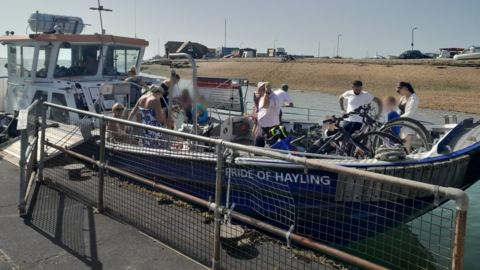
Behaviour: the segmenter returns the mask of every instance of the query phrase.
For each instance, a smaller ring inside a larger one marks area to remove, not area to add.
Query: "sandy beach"
[[[401,81],[410,82],[414,87],[421,101],[420,106],[427,109],[445,110],[480,114],[480,107],[478,103],[480,99],[480,61],[470,61],[462,62],[449,60],[386,60],[326,59],[304,59],[291,62],[283,63],[278,59],[261,58],[257,59],[223,59],[197,60],[198,76],[227,77],[243,77],[249,79],[252,85],[259,81],[270,81],[276,88],[285,83],[289,84],[291,89],[296,89],[306,91],[315,91],[329,94],[338,95],[349,89],[353,80],[363,80],[365,90],[381,98],[390,95],[397,97],[395,90],[396,84]],[[163,76],[169,76],[170,70],[169,66],[153,65],[146,65],[141,70],[146,73]],[[176,71],[184,78],[188,79],[191,75],[191,68],[177,68]]]

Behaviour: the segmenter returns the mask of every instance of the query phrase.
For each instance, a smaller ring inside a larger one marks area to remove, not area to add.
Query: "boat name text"
[[[231,176],[234,177],[248,178],[254,180],[274,180],[278,182],[288,182],[306,184],[310,183],[320,185],[330,185],[330,177],[326,176],[312,175],[304,174],[288,173],[284,173],[269,171],[262,171],[242,169],[230,168],[226,168],[225,172],[228,177],[231,171]]]

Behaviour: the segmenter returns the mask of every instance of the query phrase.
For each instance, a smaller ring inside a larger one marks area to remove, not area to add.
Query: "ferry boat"
[[[236,204],[235,210],[258,216],[270,222],[284,226],[296,225],[295,232],[323,241],[343,245],[369,237],[400,224],[407,222],[433,208],[433,197],[407,190],[395,190],[388,186],[367,186],[375,183],[359,179],[343,179],[338,174],[312,168],[305,175],[305,167],[285,161],[236,153],[228,158],[224,176],[225,186],[229,183],[236,187],[236,194],[230,194],[229,202]],[[43,17],[43,28],[34,22],[36,33],[25,35],[7,35],[0,37],[0,42],[8,52],[8,75],[0,85],[8,85],[1,94],[5,114],[12,116],[16,110],[25,109],[35,100],[39,99],[67,107],[100,113],[109,112],[115,102],[125,103],[124,95],[106,94],[101,91],[103,85],[130,85],[124,82],[129,66],[134,65],[139,71],[148,41],[142,39],[100,34],[79,34],[84,26],[80,18],[33,13],[31,18]],[[389,162],[372,159],[355,159],[337,156],[321,157],[320,162],[350,167],[442,186],[466,189],[480,178],[478,167],[480,163],[480,124],[472,119],[467,119],[458,124],[435,125],[425,126],[431,131],[442,135],[429,151],[410,155],[404,160],[397,162]],[[133,173],[155,175],[167,185],[208,200],[215,183],[216,158],[213,154],[192,149],[155,149],[119,143],[107,142],[106,147],[109,164]],[[245,144],[252,144],[251,134],[252,122],[243,116],[246,107],[244,87],[250,82],[244,78],[198,78],[194,76],[192,80],[194,97],[201,93],[206,96],[214,110],[210,113],[213,126],[212,135],[223,140]],[[91,149],[100,149],[93,135],[81,134],[72,150],[92,157]],[[82,115],[51,107],[47,114],[48,120],[63,123],[78,122]],[[307,224],[295,223],[299,216],[316,212],[319,219]],[[298,120],[285,120],[287,126],[315,124],[320,121]],[[161,78],[142,77],[148,84],[161,82]],[[276,187],[283,192],[283,201],[278,201],[278,194],[271,194]],[[317,198],[312,201],[305,195],[310,192],[317,194]],[[143,161],[135,163],[131,162],[132,157]],[[299,151],[285,154],[300,155]],[[74,23],[66,28],[66,22]],[[301,228],[313,228],[302,232]],[[196,66],[192,58],[192,68]]]

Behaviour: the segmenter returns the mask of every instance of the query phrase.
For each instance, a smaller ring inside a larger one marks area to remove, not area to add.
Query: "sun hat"
[[[265,82],[259,82],[257,85],[257,87],[261,87],[264,83]]]

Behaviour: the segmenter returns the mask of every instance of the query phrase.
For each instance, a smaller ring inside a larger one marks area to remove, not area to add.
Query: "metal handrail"
[[[292,109],[307,110],[307,113],[298,113],[286,111],[284,111],[282,112],[286,115],[290,115],[307,116],[307,120],[311,120],[309,119],[314,116],[316,117],[320,117],[322,115],[316,114],[312,114],[311,111],[324,112],[332,112],[329,110],[315,109],[304,107],[299,107],[293,106],[295,107],[284,107],[281,109]],[[254,103],[250,101],[246,101],[245,104],[245,110],[248,111],[248,103]]]
[[[366,179],[388,185],[395,185],[412,190],[424,192],[426,196],[455,200],[456,214],[453,257],[452,269],[462,269],[465,243],[466,225],[467,212],[469,208],[469,197],[462,189],[440,186],[401,178],[383,174],[379,174],[371,172],[324,162],[320,160],[296,156],[294,152],[287,154],[257,147],[253,147],[197,135],[184,133],[164,128],[156,127],[98,114],[71,108],[51,103],[44,103],[44,116],[47,107],[54,107],[68,111],[86,114],[99,119],[128,125],[154,131],[207,143],[217,146],[217,160],[223,159],[221,153],[218,149],[228,149],[260,155],[301,165],[307,168],[318,169],[351,177],[355,179]],[[336,256],[354,264],[370,269],[377,269],[379,266],[346,253],[305,238],[292,232],[290,238],[315,250]],[[93,158],[86,157],[67,148],[44,142],[49,146],[96,165],[139,181],[152,183],[147,179],[111,166]],[[225,213],[227,208],[216,203],[208,202],[182,192],[153,182],[155,187],[192,202],[205,205],[216,213]],[[234,218],[279,236],[284,236],[287,231],[233,211],[229,214]],[[216,186],[221,186],[222,162],[218,162]],[[219,222],[223,219],[215,218],[215,222]],[[42,118],[44,127],[46,120]]]

